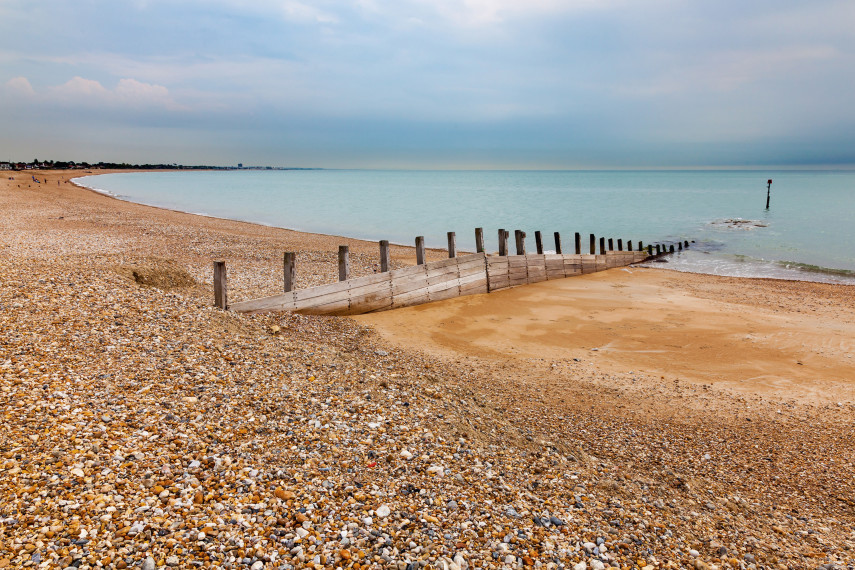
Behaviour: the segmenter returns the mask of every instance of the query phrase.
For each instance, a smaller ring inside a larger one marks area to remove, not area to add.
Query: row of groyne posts
[[[225,261],[214,261],[213,268],[215,306],[224,310],[228,309],[227,286],[227,274]],[[645,247],[641,239],[637,243],[637,250],[633,250],[633,240],[627,240],[625,250],[623,239],[599,237],[599,253],[603,255],[610,251],[625,252],[644,252]],[[659,243],[646,245],[648,259],[653,259],[689,248],[689,240],[666,244]],[[296,279],[296,252],[285,252],[283,261],[284,267],[283,289],[285,293],[292,292]],[[338,271],[339,281],[347,281],[350,277],[350,265],[349,246],[340,244],[338,254]],[[388,272],[391,268],[390,244],[388,240],[380,240],[380,273]],[[511,255],[508,246],[510,231],[503,229],[498,229],[498,257]],[[526,231],[514,230],[516,256],[526,256]],[[424,236],[415,237],[416,265],[426,264],[426,252]],[[447,232],[448,246],[448,259],[457,257],[456,232]],[[476,251],[480,254],[485,253],[483,228],[475,228]],[[544,254],[544,245],[542,231],[535,231],[536,251],[538,255]],[[554,254],[563,254],[562,242],[560,232],[554,232]],[[577,231],[574,235],[574,249],[576,255],[582,255],[582,237]],[[589,253],[594,256],[597,252],[597,237],[592,232],[589,236]]]

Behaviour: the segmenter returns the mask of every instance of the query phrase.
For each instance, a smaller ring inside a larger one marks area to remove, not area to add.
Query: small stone
[[[405,449],[400,452],[401,458],[402,456],[405,460],[409,460],[413,458],[413,454],[407,450]]]
[[[383,505],[378,508],[375,511],[377,515],[378,516],[382,518],[388,517],[390,514],[390,509],[387,505]]]
[[[179,559],[176,555],[172,555],[166,558],[166,565],[169,566],[178,566],[179,564]]]
[[[573,570],[587,570],[587,565],[585,561],[583,561],[578,563],[573,566]]]
[[[264,567],[264,563],[261,561],[257,561],[252,564],[251,569],[252,570],[262,570]]]
[[[605,567],[604,563],[597,559],[592,559],[590,563],[591,568],[594,570],[603,570],[606,568]]]
[[[693,549],[692,549],[689,551],[689,555],[694,558],[697,558],[700,554],[697,550]]]

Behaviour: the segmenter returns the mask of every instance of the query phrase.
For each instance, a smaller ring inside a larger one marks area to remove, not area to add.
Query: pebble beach
[[[665,375],[643,363],[599,366],[590,358],[472,355],[391,342],[365,320],[288,314],[240,315],[213,308],[211,261],[227,260],[230,301],[275,294],[282,286],[282,251],[298,252],[297,288],[336,281],[338,244],[349,244],[354,276],[377,271],[377,243],[202,217],[129,203],[76,187],[65,172],[31,174],[4,172],[0,187],[0,414],[0,568],[200,568],[259,569],[332,568],[448,569],[495,568],[640,569],[855,568],[855,402],[845,373],[833,389],[805,398]],[[694,295],[717,294],[737,310],[762,306],[782,313],[806,313],[847,328],[855,323],[851,286],[750,280],[669,273],[669,287]],[[415,263],[413,248],[392,246],[393,268]],[[828,349],[851,353],[851,345],[830,338]]]

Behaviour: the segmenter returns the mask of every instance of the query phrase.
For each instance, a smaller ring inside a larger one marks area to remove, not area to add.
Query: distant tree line
[[[87,162],[43,160],[35,159],[30,162],[0,161],[0,167],[9,170],[39,170],[44,169],[54,170],[77,169],[108,169],[119,170],[123,169],[146,170],[227,170],[236,168],[230,167],[199,165],[163,164],[139,164],[104,162],[91,163]]]

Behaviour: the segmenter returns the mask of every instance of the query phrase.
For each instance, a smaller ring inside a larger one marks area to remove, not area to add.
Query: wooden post
[[[521,230],[515,230],[515,246],[516,254],[520,256],[520,238]]]
[[[614,251],[614,245],[613,238],[608,238],[608,251]]]
[[[417,260],[417,265],[425,265],[425,251],[424,236],[417,236],[415,239],[416,252]]]
[[[456,236],[455,232],[447,232],[448,244],[448,257],[452,258],[456,257]]]
[[[574,238],[575,252],[576,256],[581,254],[581,237],[579,232],[575,232]]]
[[[618,251],[623,251],[623,240],[619,238],[617,241]]]
[[[683,250],[683,246],[682,242],[678,242],[678,251],[682,251]]]
[[[653,246],[651,245],[647,245],[648,255],[652,256],[653,254]]]
[[[684,246],[685,248],[689,248],[689,241],[687,240],[685,241],[684,242]]]
[[[770,206],[770,190],[772,182],[772,179],[768,179],[767,184],[767,192],[766,209],[768,210]]]
[[[630,239],[627,243],[627,250],[628,252],[632,252],[633,251],[632,242]]]
[[[562,248],[560,234],[559,232],[554,232],[555,250],[556,254],[562,254]]]
[[[600,237],[600,254],[605,254],[606,252],[606,242],[604,237]]]
[[[477,253],[483,253],[485,250],[484,245],[483,228],[475,228],[476,250]]]
[[[639,242],[638,247],[638,251],[643,251],[644,249],[643,243],[640,239]]]
[[[339,281],[344,281],[348,279],[350,271],[349,248],[347,245],[340,245],[338,255]]]
[[[284,292],[288,292],[292,291],[296,279],[295,275],[296,269],[295,267],[296,263],[296,252],[284,252]]]
[[[390,269],[390,255],[389,244],[388,240],[382,240],[379,242],[380,252],[380,272],[388,272]]]
[[[674,252],[675,254],[675,246],[672,244],[671,243],[669,252],[673,254]]]
[[[227,300],[227,275],[225,261],[216,261],[213,263],[214,277],[214,288],[215,306],[223,310],[227,310],[228,305]]]
[[[516,242],[517,255],[526,255],[525,242],[526,233],[520,230],[516,230],[516,234],[517,244]]]
[[[594,234],[590,234],[590,254],[593,255],[596,253],[596,239]]]
[[[658,244],[656,246],[656,255],[661,255],[661,246],[662,245]]]
[[[541,231],[535,231],[535,237],[537,254],[539,255],[543,254],[543,247],[542,236]]]
[[[498,255],[503,256],[507,256],[507,235],[505,229],[498,229]]]

